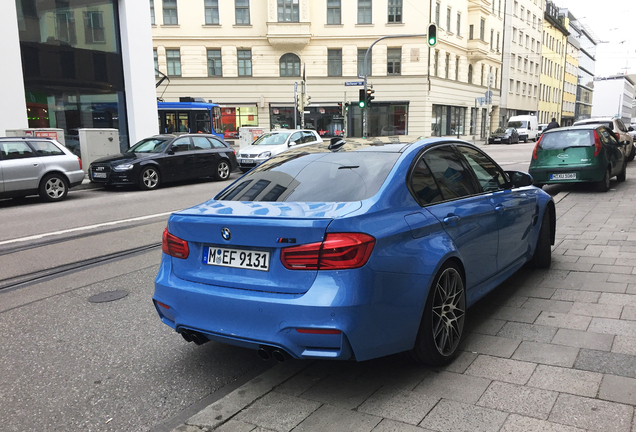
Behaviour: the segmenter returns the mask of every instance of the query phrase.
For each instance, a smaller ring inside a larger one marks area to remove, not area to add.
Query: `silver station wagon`
[[[60,201],[66,197],[69,189],[82,183],[84,176],[80,159],[56,140],[47,138],[23,137],[0,137],[0,198],[21,198],[31,195],[39,195],[43,201]]]

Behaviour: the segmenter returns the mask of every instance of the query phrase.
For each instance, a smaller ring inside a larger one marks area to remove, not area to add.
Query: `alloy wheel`
[[[432,307],[432,325],[433,339],[436,347],[440,354],[446,356],[454,353],[460,341],[463,330],[465,314],[465,292],[461,276],[456,269],[451,267],[446,269],[439,278],[434,293]]]
[[[57,177],[51,177],[45,184],[45,188],[46,194],[52,199],[50,200],[55,200],[60,198],[64,196],[66,192],[66,186],[63,180]]]
[[[142,175],[142,181],[144,185],[147,189],[151,189],[155,188],[158,184],[159,180],[159,176],[157,171],[155,169],[149,168],[144,171]]]
[[[230,169],[229,164],[225,161],[220,161],[217,167],[217,174],[218,178],[223,180],[228,178],[230,174]]]

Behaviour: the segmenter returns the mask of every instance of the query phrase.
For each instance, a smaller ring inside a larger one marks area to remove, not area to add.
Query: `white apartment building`
[[[605,78],[599,77],[594,77],[594,83],[593,102],[591,114],[592,117],[620,117],[626,125],[632,121],[632,108],[634,101],[634,82],[629,76],[623,75],[617,75]]]
[[[538,91],[540,82],[540,73],[544,4],[544,0],[506,0],[506,15],[503,39],[503,54],[501,108],[499,123],[502,126],[506,125],[509,118],[516,115],[536,114],[538,110]]]
[[[260,126],[268,128],[294,128],[294,86],[305,76],[311,104],[305,111],[305,123],[327,137],[340,135],[346,126],[348,136],[362,136],[361,110],[358,105],[360,86],[345,86],[347,82],[361,81],[358,77],[364,74],[364,56],[368,47],[382,36],[415,35],[426,33],[429,21],[438,23],[438,44],[430,49],[425,37],[397,37],[383,40],[374,45],[367,66],[368,84],[373,86],[375,99],[368,111],[368,135],[397,134],[471,137],[485,134],[486,106],[476,105],[476,98],[483,97],[487,89],[487,74],[494,74],[492,109],[498,116],[501,55],[497,53],[496,34],[503,34],[504,0],[445,0],[422,2],[395,0],[150,0],[154,51],[156,68],[170,78],[157,88],[157,96],[167,101],[178,101],[180,97],[199,97],[221,104],[223,128],[226,138],[234,138],[239,126]]]

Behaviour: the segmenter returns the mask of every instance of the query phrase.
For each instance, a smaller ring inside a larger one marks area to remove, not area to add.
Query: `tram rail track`
[[[161,242],[150,244],[83,260],[57,266],[0,280],[0,292],[21,288],[31,285],[74,273],[110,262],[112,262],[149,252],[161,248]]]

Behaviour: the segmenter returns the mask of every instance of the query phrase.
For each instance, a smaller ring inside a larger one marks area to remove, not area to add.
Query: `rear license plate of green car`
[[[561,173],[557,174],[551,174],[550,176],[550,180],[576,180],[576,173]]]

